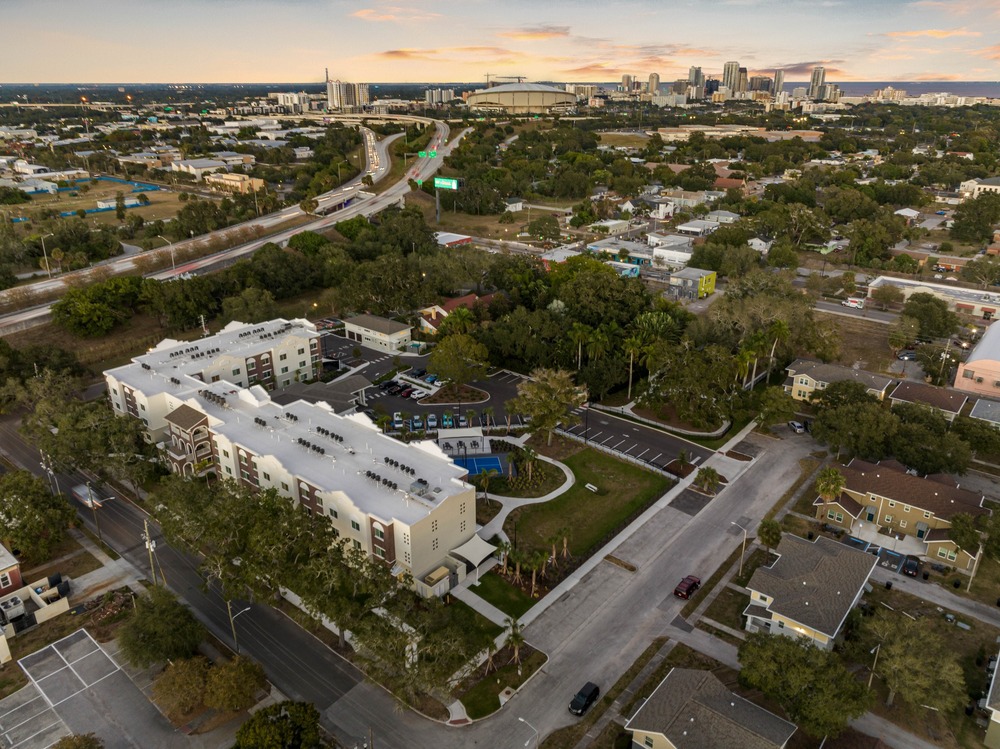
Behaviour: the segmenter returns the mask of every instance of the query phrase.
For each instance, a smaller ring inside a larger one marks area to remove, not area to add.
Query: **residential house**
[[[460,297],[449,299],[440,304],[436,304],[420,310],[418,321],[420,329],[424,332],[433,335],[437,333],[442,322],[453,312],[460,307],[471,311],[477,304],[488,305],[492,300],[494,295],[490,294],[480,298],[475,292]]]
[[[757,237],[755,237],[748,240],[748,245],[757,252],[765,256],[767,255],[774,241],[770,241]]]
[[[632,747],[636,749],[783,749],[797,729],[796,726],[732,692],[711,672],[684,668],[673,668],[628,721],[625,728],[632,733]]]
[[[845,479],[845,489],[839,497],[827,500],[819,496],[814,502],[817,519],[848,530],[852,535],[874,543],[891,545],[897,552],[908,553],[947,563],[963,571],[972,571],[978,550],[961,550],[948,536],[952,517],[961,513],[977,516],[989,514],[989,510],[984,507],[982,494],[959,486],[947,475],[932,475],[922,478],[908,473],[905,467],[895,461],[883,461],[875,464],[855,458],[847,466],[840,469]]]
[[[907,226],[913,226],[916,221],[921,215],[919,211],[909,208],[903,208],[894,212],[894,215],[902,217],[906,222]]]
[[[634,265],[645,266],[652,265],[654,255],[647,244],[635,241],[613,238],[609,238],[589,243],[586,248],[591,252],[598,254],[606,253],[616,260]]]
[[[997,674],[1000,669],[995,669],[991,678],[989,690],[985,699],[985,707],[989,714],[990,718],[986,730],[984,741],[985,746],[989,749],[1000,749],[1000,687],[998,684]]]
[[[589,226],[589,230],[593,232],[604,233],[613,236],[619,235],[628,231],[630,227],[630,222],[626,220],[612,219],[605,219],[594,223]]]
[[[954,389],[975,394],[995,397],[1000,396],[1000,325],[990,325],[968,355],[965,361],[959,363],[954,382]]]
[[[890,377],[838,365],[828,364],[816,360],[798,359],[786,367],[788,377],[784,384],[784,390],[797,401],[810,401],[817,392],[821,392],[832,383],[844,381],[859,382],[865,386],[867,393],[883,401],[894,380]]]
[[[963,182],[959,185],[959,194],[964,199],[973,199],[977,198],[981,195],[989,192],[1000,193],[1000,177],[992,177],[988,178],[977,178]]]
[[[20,563],[8,549],[4,546],[0,544],[0,597],[5,596],[10,593],[21,588],[23,585],[20,567]]]
[[[683,234],[695,237],[701,237],[708,236],[719,228],[720,224],[714,221],[696,219],[677,226],[676,231]]]
[[[706,220],[714,221],[719,224],[732,224],[738,221],[740,218],[739,214],[730,211],[722,210],[715,210],[710,212],[705,216]]]
[[[936,387],[919,382],[901,381],[892,392],[889,397],[893,406],[903,403],[910,403],[924,406],[942,415],[947,422],[952,422],[968,401],[968,397],[963,393],[949,389]]]
[[[711,295],[715,291],[716,279],[717,275],[715,271],[687,267],[672,273],[668,281],[668,287],[665,293],[669,297],[680,300],[692,300],[701,299]]]
[[[509,197],[505,199],[505,212],[521,212],[524,208],[524,203],[523,199],[516,197]]]
[[[271,489],[311,514],[324,517],[348,543],[390,566],[396,575],[412,574],[415,589],[422,595],[441,595],[465,578],[466,571],[483,560],[468,544],[485,545],[475,534],[475,492],[465,480],[467,470],[456,465],[432,442],[403,443],[384,434],[363,414],[337,415],[325,387],[292,389],[278,402],[258,383],[251,384],[240,365],[267,360],[253,369],[276,367],[286,353],[312,372],[319,357],[319,335],[311,321],[299,320],[249,324],[231,323],[218,334],[194,342],[166,340],[127,365],[104,372],[115,415],[142,419],[150,441],[160,442],[174,470],[189,476],[202,474],[207,468],[249,490]],[[364,380],[344,381],[342,396],[364,390]]]
[[[991,400],[986,398],[979,398],[973,406],[969,414],[970,418],[977,419],[985,422],[995,429],[1000,429],[1000,401]]]
[[[744,612],[747,619],[745,627],[750,632],[765,632],[810,640],[818,647],[829,650],[840,633],[848,614],[858,603],[878,558],[861,550],[823,536],[812,541],[790,534],[785,534],[775,552],[779,558],[770,565],[757,568],[746,586],[751,595],[751,601]]]
[[[361,345],[394,353],[406,348],[411,342],[411,326],[393,320],[366,314],[361,314],[345,320],[345,336],[350,340],[356,341]]]

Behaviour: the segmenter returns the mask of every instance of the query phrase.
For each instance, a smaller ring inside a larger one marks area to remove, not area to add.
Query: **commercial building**
[[[715,271],[687,267],[670,274],[666,295],[672,298],[682,300],[694,300],[704,298],[714,293],[717,275]]]
[[[412,574],[415,588],[423,595],[440,595],[465,577],[467,558],[477,565],[484,546],[475,535],[475,490],[464,481],[466,470],[458,467],[431,442],[402,443],[385,435],[362,413],[339,417],[328,403],[297,400],[282,404],[271,398],[264,386],[280,366],[280,382],[312,378],[319,360],[319,336],[314,325],[306,320],[275,320],[254,325],[233,322],[218,334],[194,343],[166,340],[127,365],[104,372],[115,414],[142,419],[150,438],[162,444],[172,469],[190,477],[212,471],[249,489],[272,489],[315,516],[323,515],[348,542],[390,565],[396,575]]]
[[[206,174],[219,171],[227,171],[228,167],[224,161],[213,159],[201,158],[199,159],[194,159],[174,161],[171,165],[171,171],[188,173],[192,175],[198,180],[202,180]]]
[[[778,559],[769,566],[758,567],[747,584],[752,599],[743,614],[747,617],[745,630],[808,639],[819,648],[832,649],[849,613],[859,601],[873,569],[879,560],[876,556],[823,536],[812,541],[787,533],[776,548]]]
[[[1000,396],[1000,327],[994,324],[988,327],[982,337],[968,354],[966,361],[959,363],[954,382],[955,389],[979,395],[995,397]]]
[[[1000,294],[986,292],[938,283],[897,277],[880,276],[869,283],[869,298],[876,288],[886,285],[893,285],[901,290],[906,300],[915,293],[927,293],[946,302],[952,311],[989,321],[997,316],[1000,306]],[[937,258],[940,266],[946,262],[960,265],[961,258]]]
[[[576,95],[565,90],[546,85],[529,83],[509,83],[475,91],[469,94],[466,101],[470,110],[499,112],[509,114],[543,114],[572,111],[576,106],[577,100]]]
[[[253,178],[245,174],[235,173],[213,173],[204,175],[203,180],[211,189],[235,194],[249,194],[266,188],[264,180],[257,178]]]
[[[627,723],[625,728],[632,733],[632,747],[647,749],[783,749],[797,729],[795,725],[733,693],[711,672],[691,669],[673,668]]]
[[[411,342],[411,327],[403,323],[372,315],[363,314],[349,318],[345,320],[345,334],[347,338],[367,347],[395,353],[405,349]]]

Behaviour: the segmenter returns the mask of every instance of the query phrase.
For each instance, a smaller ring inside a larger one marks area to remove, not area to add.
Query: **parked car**
[[[468,420],[465,415],[459,415],[458,420],[458,425],[460,428],[464,428],[468,426]]]
[[[403,388],[403,386],[397,383],[393,383],[385,392],[389,395],[395,395],[399,393]]]
[[[398,392],[398,396],[404,398],[409,398],[412,393],[414,392],[414,388],[406,385],[403,389]]]
[[[390,379],[382,382],[378,385],[379,389],[384,391],[393,386],[397,384],[395,381]]]
[[[423,422],[423,418],[419,415],[414,415],[411,420],[411,430],[418,431],[424,429]]]
[[[395,412],[393,416],[393,428],[398,429],[402,428],[403,424],[402,412]]]
[[[410,396],[412,399],[417,400],[424,397],[429,394],[426,391],[418,389],[414,389]]]
[[[417,379],[424,377],[428,371],[424,368],[420,368],[415,370],[410,373],[410,376]]]
[[[700,587],[700,578],[689,575],[682,579],[678,585],[674,588],[674,595],[679,598],[686,599],[690,598]]]
[[[434,414],[428,414],[427,419],[427,429],[437,429],[438,425],[438,417]]]
[[[797,421],[789,421],[788,426],[793,432],[797,434],[803,434],[806,430],[805,425]]]
[[[897,355],[897,359],[901,361],[915,361],[917,357],[915,352],[905,351]]]
[[[438,380],[438,376],[433,374],[429,375],[427,375],[424,379],[425,382],[429,384],[433,384]]]
[[[596,701],[600,694],[600,690],[598,686],[588,681],[573,698],[569,706],[569,711],[575,715],[582,716]]]
[[[920,563],[918,557],[909,554],[904,561],[901,570],[901,572],[905,575],[913,577],[917,577],[920,572]]]
[[[445,412],[442,417],[442,428],[448,429],[453,427],[453,420],[452,416],[450,412]]]

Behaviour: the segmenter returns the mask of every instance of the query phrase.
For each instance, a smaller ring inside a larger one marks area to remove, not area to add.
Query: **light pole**
[[[60,493],[58,478],[53,468],[51,458],[50,456],[40,451],[40,454],[42,458],[41,466],[49,478],[50,491],[55,495]]]
[[[747,539],[747,529],[735,521],[731,521],[731,524],[739,528],[743,531],[743,537],[741,554],[740,558],[739,577],[742,578],[744,557],[745,557],[745,551]]]
[[[229,616],[236,654],[238,655],[240,652],[237,636],[237,632],[235,628],[235,619],[240,615],[250,610],[251,606],[248,606],[235,614],[232,611],[231,600],[226,600],[227,610]]]
[[[875,657],[873,663],[871,672],[870,677],[868,681],[868,689],[871,690],[876,667],[879,654],[880,650],[881,643],[878,643],[870,652],[870,654],[874,654]]]
[[[524,745],[526,747],[528,747],[534,739],[537,747],[538,735],[538,731],[527,721],[522,717],[518,717],[519,722],[523,723],[530,728],[533,732],[533,736],[526,741]]]
[[[175,258],[173,242],[167,239],[161,235],[157,235],[158,238],[162,239],[167,242],[170,254],[171,259],[172,271],[176,271],[175,262]]]
[[[146,548],[148,552],[151,575],[153,579],[153,584],[157,585],[157,577],[154,564],[153,553],[155,549],[156,543],[150,534],[148,524],[148,519],[144,519],[144,531],[141,536]],[[165,583],[165,578],[163,582]]]
[[[54,235],[53,233],[49,233],[41,236],[41,243],[43,251],[43,255],[45,262],[45,267],[49,278],[53,277],[52,276],[51,269],[46,250],[45,243],[45,239]]]
[[[87,482],[88,500],[89,504],[92,511],[99,539],[103,544],[103,538],[97,512],[99,505],[95,500],[90,481]]]

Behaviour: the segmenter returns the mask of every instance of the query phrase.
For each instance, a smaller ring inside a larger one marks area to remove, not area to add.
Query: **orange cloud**
[[[905,31],[887,32],[885,36],[892,38],[930,37],[940,39],[954,37],[981,36],[981,32],[971,31],[962,28],[949,30],[937,29],[932,29]]]
[[[991,60],[1000,61],[1000,43],[974,52],[975,55]]]
[[[382,10],[367,8],[360,9],[351,14],[352,17],[375,22],[396,22],[400,23],[429,20],[440,17],[438,13],[421,12],[399,7],[387,7]]]
[[[541,25],[541,26],[524,27],[507,31],[498,32],[496,36],[523,41],[542,41],[557,38],[564,38],[569,36],[570,31],[568,26]]]
[[[952,74],[929,73],[914,76],[911,80],[920,81],[952,81],[963,80],[962,75]]]
[[[383,59],[396,60],[406,60],[451,61],[458,57],[472,57],[478,60],[485,56],[490,56],[492,64],[509,61],[512,57],[517,56],[512,51],[501,47],[489,46],[460,46],[435,49],[400,48],[378,52],[375,56]]]

